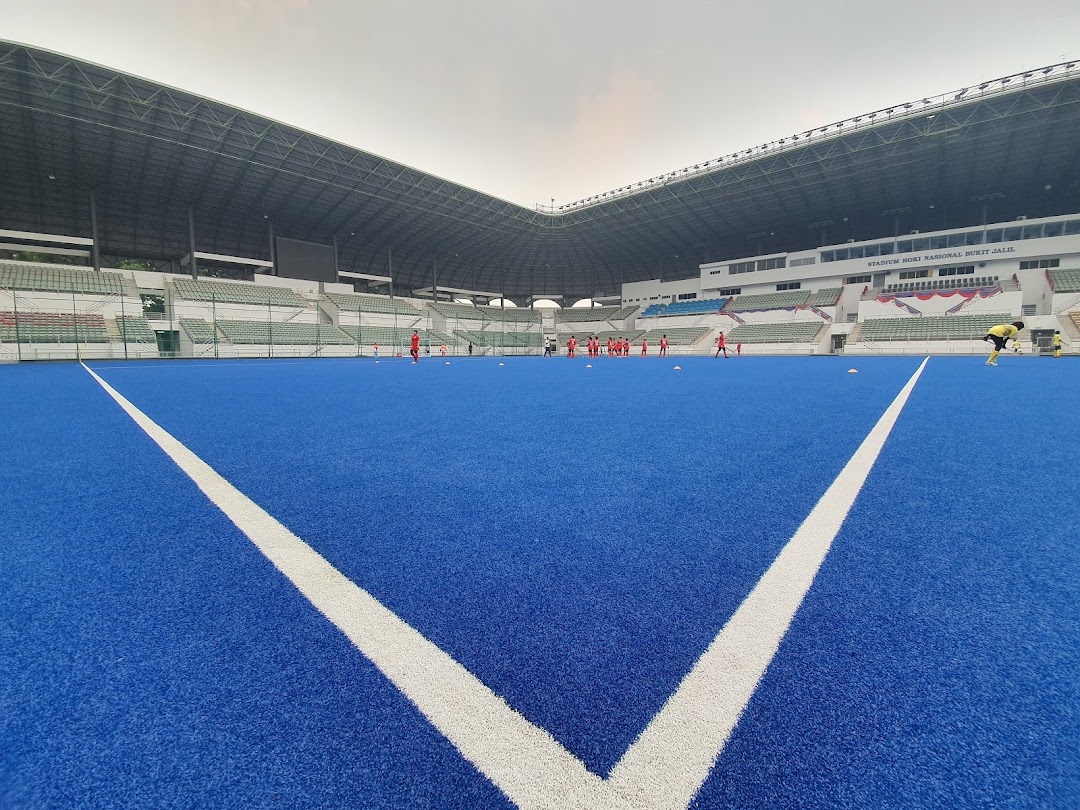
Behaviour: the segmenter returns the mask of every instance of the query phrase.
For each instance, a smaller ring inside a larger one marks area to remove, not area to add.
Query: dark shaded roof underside
[[[269,253],[268,221],[276,235],[325,243],[338,239],[340,269],[385,275],[391,248],[395,283],[400,290],[431,285],[433,259],[441,286],[502,291],[514,298],[539,292],[579,296],[617,292],[622,281],[693,276],[701,262],[815,247],[822,244],[892,235],[898,210],[902,232],[980,224],[985,204],[991,221],[1080,211],[1080,80],[1073,74],[967,98],[780,149],[558,214],[527,209],[383,158],[217,102],[51,52],[0,42],[0,228],[89,235],[89,189],[96,193],[101,249],[107,256],[175,258],[187,253],[187,208],[195,209],[198,250],[266,259]]]

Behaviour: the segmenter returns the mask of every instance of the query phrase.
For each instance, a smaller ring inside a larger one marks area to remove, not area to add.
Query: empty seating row
[[[453,346],[457,345],[461,342],[458,337],[439,330],[429,329],[421,333],[422,339],[425,338],[433,345],[439,345],[444,344],[448,346]]]
[[[387,296],[340,293],[328,292],[325,296],[342,311],[353,312],[365,312],[408,315],[408,316],[419,317],[421,313],[418,309],[408,302],[400,299]]]
[[[0,263],[0,288],[41,291],[70,292],[104,295],[123,295],[123,275],[116,273],[72,268],[59,265],[48,267],[16,263]]]
[[[477,308],[470,305],[443,302],[429,303],[430,307],[444,316],[461,319],[484,320],[485,316],[484,312]]]
[[[1080,269],[1068,268],[1054,268],[1049,271],[1051,283],[1055,293],[1063,293],[1080,292]]]
[[[106,328],[104,319],[101,315],[85,314],[72,315],[64,314],[34,312],[30,313],[0,312],[0,342],[43,343],[108,343],[110,338]]]
[[[116,322],[121,335],[125,342],[156,343],[155,334],[146,318],[142,316],[117,316]]]
[[[504,345],[499,340],[500,332],[492,332],[488,333],[478,330],[470,330],[456,329],[453,333],[462,340],[481,347],[492,347]]]
[[[543,335],[539,332],[506,332],[503,338],[505,347],[542,348]]]
[[[352,345],[355,341],[337,327],[330,324],[320,324],[239,320],[217,320],[217,326],[230,342],[236,344],[319,345]]]
[[[968,277],[948,277],[890,284],[883,289],[885,294],[893,293],[949,290],[972,289],[998,286],[999,282],[999,276],[988,276],[978,277],[970,276]]]
[[[600,322],[615,318],[621,310],[615,307],[596,307],[590,308],[580,307],[578,308],[565,308],[557,311],[557,319],[562,322]]]
[[[681,301],[667,305],[663,310],[657,314],[661,317],[667,317],[681,315],[702,314],[717,313],[728,303],[728,297],[722,298]]]
[[[181,326],[193,343],[200,344],[207,344],[214,343],[216,339],[216,334],[215,330],[205,319],[181,317],[180,322]]]
[[[484,330],[467,330],[459,329],[454,332],[461,340],[470,342],[479,347],[526,348],[540,348],[542,344],[542,336],[539,331],[531,332],[492,329]]]
[[[736,312],[791,308],[805,305],[810,295],[809,291],[797,290],[772,293],[744,295],[737,296],[729,302],[726,308],[726,312]]]
[[[468,334],[476,340],[470,341],[477,345],[507,348],[540,348],[542,344],[542,336],[540,332],[496,332],[492,331],[482,332],[473,331]]]
[[[500,321],[525,322],[539,322],[541,315],[539,311],[526,308],[512,307],[514,308],[488,307],[477,307],[478,311],[482,312],[484,316],[490,319]]]
[[[658,315],[666,309],[667,304],[651,304],[641,312],[640,317],[653,317]]]
[[[270,306],[304,307],[309,303],[292,289],[251,284],[175,278],[173,282],[178,295],[185,300],[212,302],[222,302]]]
[[[658,347],[662,337],[666,335],[670,346],[692,345],[698,342],[710,333],[711,327],[676,327],[664,329],[660,328],[650,330],[639,335],[634,340],[646,339],[651,346]]]
[[[809,343],[814,342],[824,326],[824,321],[811,321],[743,324],[728,332],[727,339],[729,344],[744,343],[748,344],[761,343]]]
[[[376,344],[387,346],[404,346],[409,343],[413,330],[405,327],[378,326],[366,325],[349,325],[343,324],[338,327],[355,342],[361,345],[370,346]]]
[[[824,288],[811,293],[806,302],[808,306],[816,306],[820,307],[837,305],[842,291],[840,286],[835,288]]]
[[[985,314],[945,316],[921,316],[901,318],[878,318],[868,319],[863,322],[860,329],[859,340],[874,342],[887,341],[968,339],[981,339],[992,326],[1012,321],[1014,317],[1008,314]]]
[[[408,347],[414,329],[403,327],[375,326],[367,325],[342,325],[338,327],[354,342],[363,346],[372,346],[377,344],[383,347]],[[417,329],[423,345],[439,345],[444,343],[449,346],[456,346],[459,342],[457,337],[438,330],[429,330]]]

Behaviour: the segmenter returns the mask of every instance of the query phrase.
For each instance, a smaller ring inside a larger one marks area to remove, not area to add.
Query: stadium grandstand
[[[1076,687],[1080,648],[1076,500],[1067,484],[1080,440],[1075,361],[1080,345],[1080,66],[1066,61],[827,123],[563,205],[523,207],[345,144],[192,93],[40,48],[0,41],[0,481],[3,742],[0,807],[329,807],[578,810],[739,807],[1080,807]]]
[[[399,352],[413,329],[443,336],[451,351],[539,353],[545,337],[561,341],[572,332],[699,334],[679,351],[706,351],[719,332],[737,329],[768,352],[977,351],[958,328],[860,329],[868,320],[1006,313],[1029,320],[1037,342],[1073,324],[1080,259],[1080,141],[1080,69],[1071,61],[868,112],[560,206],[525,208],[293,127],[139,77],[30,46],[0,41],[0,105],[19,110],[22,124],[0,130],[6,173],[0,192],[0,310],[8,323],[27,319],[28,329],[0,334],[0,357],[11,360],[73,357],[82,341],[89,357],[202,356],[230,345],[265,346],[267,356],[367,354],[379,333]],[[74,325],[93,317],[94,329],[39,328],[51,313]],[[558,311],[531,309],[542,298],[564,302]],[[599,303],[594,309],[569,306],[579,300]]]

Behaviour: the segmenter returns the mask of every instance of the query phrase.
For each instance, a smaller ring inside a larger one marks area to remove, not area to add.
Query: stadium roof
[[[206,98],[53,52],[0,40],[0,228],[89,235],[89,190],[95,193],[103,254],[163,259],[187,254],[187,209],[194,208],[199,251],[261,258],[269,256],[268,221],[277,235],[323,243],[338,239],[340,270],[386,274],[389,247],[397,289],[430,287],[434,265],[440,286],[501,291],[512,297],[561,293],[569,298],[617,293],[623,281],[694,276],[700,263],[892,235],[893,228],[931,230],[1013,218],[1080,211],[1080,70],[1074,62],[1025,72],[936,97],[898,104],[553,209],[525,208],[390,160]]]

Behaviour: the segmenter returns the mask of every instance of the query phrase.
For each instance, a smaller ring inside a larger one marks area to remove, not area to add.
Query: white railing
[[[1072,299],[1066,299],[1062,304],[1052,304],[1052,314],[1058,314],[1065,313],[1075,308],[1080,307],[1080,293],[1077,293]]]

